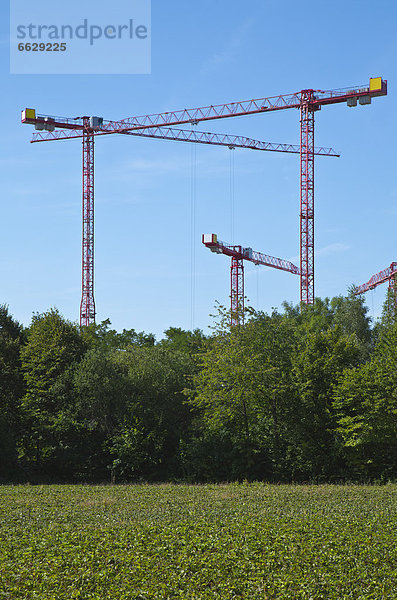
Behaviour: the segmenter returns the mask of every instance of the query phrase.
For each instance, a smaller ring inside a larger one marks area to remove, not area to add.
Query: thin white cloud
[[[330,244],[320,249],[315,251],[315,255],[316,257],[321,256],[329,256],[337,253],[344,252],[350,249],[351,247],[350,245],[340,242],[335,242],[337,243]]]

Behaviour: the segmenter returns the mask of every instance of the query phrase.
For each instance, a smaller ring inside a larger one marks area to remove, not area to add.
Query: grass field
[[[188,486],[179,485],[94,487],[88,486],[0,486],[0,600],[140,599],[286,599],[397,599],[397,486],[273,486],[259,484]]]

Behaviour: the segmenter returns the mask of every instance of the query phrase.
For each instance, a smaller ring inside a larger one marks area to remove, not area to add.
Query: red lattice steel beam
[[[356,286],[354,292],[357,295],[361,294],[373,289],[379,285],[384,283],[388,281],[390,287],[395,288],[395,278],[397,275],[397,262],[392,262],[390,266],[372,276],[369,281],[359,286]]]
[[[313,94],[313,90],[302,91],[301,118],[300,123],[301,141],[300,164],[300,271],[301,275],[300,280],[300,299],[303,304],[312,304],[314,301],[314,108],[312,104]]]
[[[262,141],[242,136],[180,129],[163,127],[157,128],[148,130],[126,131],[120,131],[119,134],[158,139],[196,143],[211,145],[226,146],[230,148],[244,148],[263,151],[300,154],[300,145]],[[35,132],[31,141],[33,143],[55,140],[72,139],[81,138],[84,134],[79,130],[75,131],[65,130],[55,130],[52,132]],[[314,149],[315,155],[338,157],[341,156],[332,148],[321,146]],[[106,132],[94,131],[94,136],[109,135]]]
[[[232,257],[231,262],[231,326],[237,326],[244,323],[244,268],[243,259],[240,258]]]
[[[84,131],[82,146],[83,148],[83,181],[82,216],[82,295],[80,307],[80,326],[87,326],[95,322],[94,278],[94,136],[88,126],[88,117],[87,119],[87,127]]]

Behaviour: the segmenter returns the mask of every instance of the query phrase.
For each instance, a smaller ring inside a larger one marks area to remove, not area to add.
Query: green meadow
[[[26,486],[0,486],[0,600],[43,600],[100,599],[119,600],[190,599],[336,599],[397,599],[397,485],[373,486],[306,486],[254,484],[220,485]]]

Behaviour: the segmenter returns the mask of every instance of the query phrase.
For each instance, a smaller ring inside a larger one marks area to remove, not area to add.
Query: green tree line
[[[160,343],[152,335],[132,330],[114,331],[108,319],[100,324],[81,328],[64,318],[56,309],[34,315],[29,328],[23,328],[11,315],[6,305],[0,306],[0,482],[97,482],[265,480],[270,481],[338,481],[349,480],[386,481],[396,478],[397,450],[397,323],[395,305],[388,296],[382,319],[372,327],[363,299],[353,295],[315,301],[314,305],[301,307],[285,303],[282,312],[267,314],[248,308],[244,325],[230,328],[230,314],[220,306],[212,335],[169,327]]]

